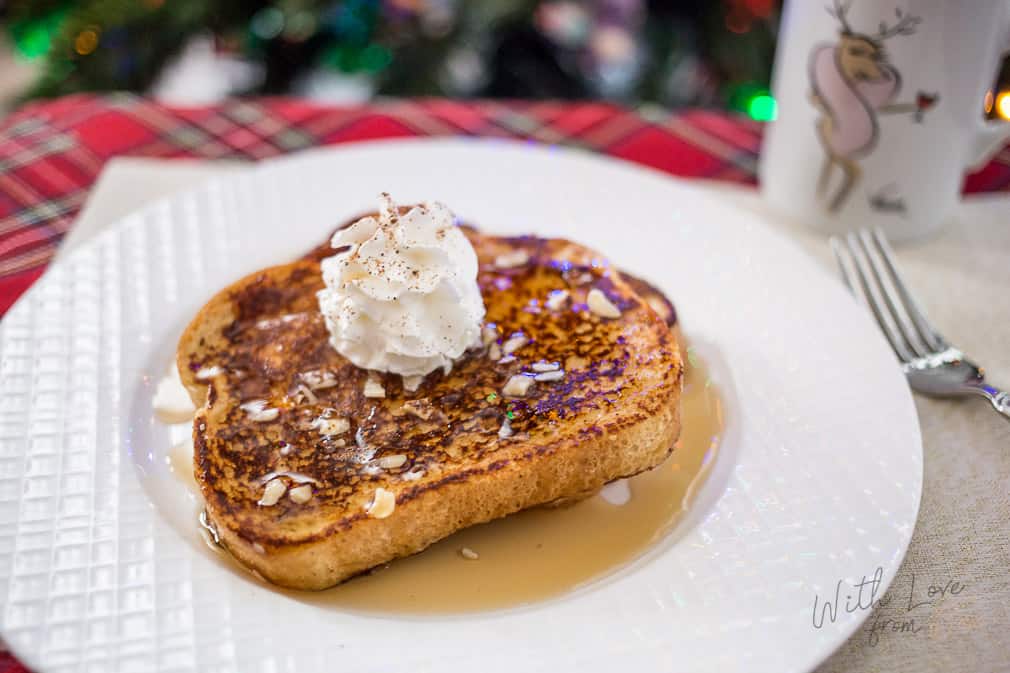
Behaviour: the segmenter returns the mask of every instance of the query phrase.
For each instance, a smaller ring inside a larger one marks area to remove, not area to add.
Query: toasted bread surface
[[[331,347],[314,293],[323,286],[317,255],[248,276],[217,294],[196,316],[180,340],[177,362],[182,378],[199,408],[194,423],[195,469],[209,517],[226,547],[242,562],[278,585],[320,590],[389,560],[416,552],[459,529],[534,506],[587,495],[613,479],[632,475],[657,465],[668,455],[680,431],[679,402],[682,368],[676,339],[663,320],[603,257],[582,246],[560,239],[498,238],[467,230],[480,260],[479,282],[497,345],[469,351],[449,373],[430,373],[415,392],[406,391],[399,376],[379,375],[385,397],[365,397],[367,373],[350,364]],[[524,398],[507,397],[502,390],[512,375],[534,373],[536,362],[557,362],[565,375],[557,381],[535,381]],[[299,503],[286,495],[271,505],[260,505],[266,482],[277,476],[289,489],[310,478],[311,500]],[[587,309],[586,296],[598,287],[622,312],[617,319],[604,318]],[[518,332],[528,340],[504,363],[488,357]],[[388,516],[379,519],[370,508],[379,489],[391,493],[396,505]],[[518,250],[527,252],[528,262],[503,269],[494,260]],[[345,432],[322,435],[319,420],[347,419]],[[256,415],[241,406],[257,399],[277,414]],[[561,307],[550,308],[546,299],[557,289],[570,293]],[[333,385],[312,387],[322,376]]]

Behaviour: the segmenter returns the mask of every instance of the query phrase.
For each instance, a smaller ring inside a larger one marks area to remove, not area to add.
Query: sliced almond
[[[526,334],[520,332],[515,334],[512,336],[502,344],[502,350],[504,354],[509,355],[528,344],[530,340]]]
[[[557,381],[563,379],[565,375],[564,371],[559,369],[540,373],[534,376],[534,380],[540,382],[546,382]]]
[[[395,508],[396,501],[396,497],[394,493],[378,486],[375,491],[371,500],[365,509],[366,513],[373,518],[381,519],[386,518],[391,515]]]
[[[489,348],[488,352],[488,356],[490,360],[496,361],[500,360],[502,356],[501,347],[496,343],[492,343]]]
[[[344,418],[327,418],[320,416],[311,422],[311,427],[318,430],[320,435],[329,436],[341,435],[349,431],[350,427],[350,423],[348,419]]]
[[[568,299],[570,294],[568,290],[561,289],[563,290],[555,290],[549,293],[547,300],[545,302],[545,306],[550,310],[559,310],[564,306]]]
[[[560,363],[556,362],[551,362],[539,361],[531,365],[532,370],[535,372],[548,372],[560,369]]]
[[[592,288],[589,292],[587,298],[587,304],[591,312],[604,318],[615,319],[620,317],[621,312],[599,288]]]
[[[507,439],[513,435],[513,431],[511,427],[510,420],[506,417],[503,421],[498,433],[499,439]]]
[[[403,454],[392,455],[384,456],[378,460],[378,465],[384,469],[394,469],[403,466],[407,461],[407,456]]]
[[[258,502],[259,506],[272,506],[276,504],[285,493],[287,489],[285,482],[278,477],[267,482],[264,488],[263,494]]]
[[[300,384],[295,388],[294,395],[295,402],[300,404],[300,403],[305,402],[313,405],[318,404],[318,398],[310,388],[304,384]]]
[[[381,383],[377,378],[369,377],[366,381],[364,387],[364,396],[367,398],[385,398],[385,390]]]
[[[323,370],[315,370],[301,373],[301,378],[310,389],[315,390],[325,389],[335,386],[337,383],[336,375],[332,372]]]
[[[307,484],[290,489],[288,493],[289,498],[294,502],[298,504],[306,504],[313,496],[313,491],[311,486]]]
[[[199,369],[193,376],[198,380],[207,380],[215,377],[225,372],[223,368],[219,366],[209,366]]]
[[[524,265],[529,261],[529,255],[524,249],[517,249],[507,253],[503,253],[495,258],[495,266],[502,268],[512,268]]]
[[[519,374],[511,377],[502,389],[502,393],[506,396],[513,397],[524,397],[527,393],[533,382],[533,378]]]
[[[403,389],[408,392],[416,392],[420,386],[424,379],[424,377],[420,375],[413,376],[402,376]]]
[[[490,323],[484,325],[482,329],[481,335],[482,345],[487,346],[498,339],[498,335],[497,330],[495,325]]]
[[[241,404],[240,408],[246,411],[249,420],[256,422],[267,422],[275,420],[279,415],[279,410],[275,408],[268,408],[266,400],[258,399]]]

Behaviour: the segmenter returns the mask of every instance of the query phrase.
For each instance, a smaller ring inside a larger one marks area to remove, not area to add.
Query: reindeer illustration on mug
[[[911,113],[914,121],[921,122],[925,112],[938,101],[938,95],[919,91],[913,103],[894,103],[901,89],[902,79],[898,70],[891,62],[885,48],[885,41],[896,36],[913,35],[922,18],[895,9],[896,22],[892,27],[881,21],[877,34],[871,35],[854,31],[847,21],[846,15],[853,0],[843,4],[840,0],[827,10],[840,23],[837,43],[816,45],[812,50],[809,69],[811,88],[810,99],[819,111],[816,130],[826,156],[820,172],[817,189],[820,198],[826,198],[834,169],[839,167],[843,180],[828,202],[828,210],[835,213],[842,207],[861,178],[862,170],[858,162],[875,148],[880,132],[877,115]]]

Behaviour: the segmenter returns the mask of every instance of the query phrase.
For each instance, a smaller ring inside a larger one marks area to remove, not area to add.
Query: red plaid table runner
[[[347,107],[326,107],[289,99],[231,101],[217,106],[185,109],[166,107],[135,96],[76,96],[27,106],[0,123],[0,315],[37,279],[84,202],[105,161],[113,156],[178,157],[258,160],[311,147],[378,138],[456,135],[510,137],[541,143],[579,146],[643,164],[677,175],[754,183],[761,125],[746,119],[709,111],[668,112],[652,109],[633,110],[603,103],[513,102],[394,101]],[[1010,149],[1004,149],[1000,156],[965,182],[967,192],[1010,190]]]
[[[515,102],[391,101],[351,107],[326,107],[288,99],[233,101],[210,107],[184,109],[167,107],[133,96],[77,96],[26,106],[0,123],[0,315],[38,278],[85,200],[105,161],[114,156],[213,158],[259,160],[315,146],[380,138],[423,136],[492,136],[582,147],[647,165],[677,175],[754,184],[762,126],[749,120],[710,111],[667,112],[653,109],[632,110],[604,103]],[[965,192],[1010,191],[1010,146],[984,168],[966,179]],[[9,654],[0,653],[0,673],[25,673],[25,669]]]

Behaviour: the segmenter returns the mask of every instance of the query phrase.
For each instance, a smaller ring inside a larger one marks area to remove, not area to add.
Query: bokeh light
[[[768,93],[761,93],[751,98],[747,105],[747,114],[752,118],[759,121],[771,121],[775,119],[777,114],[777,103],[774,97]]]
[[[98,31],[94,28],[87,28],[79,33],[76,37],[74,43],[74,47],[77,54],[84,56],[90,54],[97,48],[99,40]]]
[[[1005,120],[1010,121],[1010,91],[1001,91],[996,98],[995,109],[1000,117]]]

